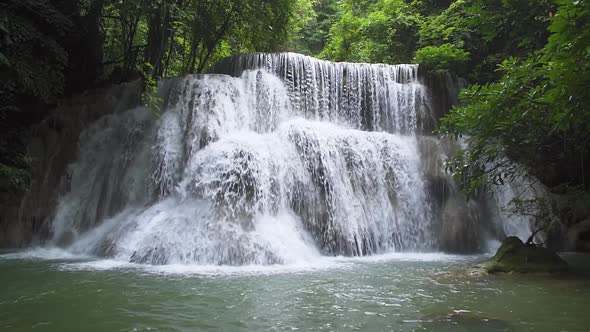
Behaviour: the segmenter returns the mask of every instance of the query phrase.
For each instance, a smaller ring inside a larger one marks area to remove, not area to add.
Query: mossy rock
[[[534,245],[530,245],[524,244],[518,237],[509,237],[505,239],[495,255],[489,260],[483,264],[483,268],[489,273],[503,272],[507,273],[511,272],[520,273],[553,273],[564,272],[568,270],[568,264],[554,252],[546,248]]]

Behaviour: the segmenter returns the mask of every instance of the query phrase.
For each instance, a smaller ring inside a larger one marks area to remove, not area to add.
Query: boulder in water
[[[568,264],[554,252],[546,248],[530,244],[525,244],[517,237],[507,237],[502,243],[496,254],[489,260],[483,264],[483,268],[489,273],[503,272],[528,273],[549,273],[564,272],[568,270]]]

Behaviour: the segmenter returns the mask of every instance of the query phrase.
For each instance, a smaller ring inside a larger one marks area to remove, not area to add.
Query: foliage
[[[499,67],[502,76],[499,82],[472,86],[461,93],[462,106],[455,108],[443,121],[441,131],[454,136],[467,135],[468,150],[453,160],[449,167],[464,178],[467,191],[474,191],[486,184],[502,183],[510,180],[522,172],[518,164],[550,186],[568,183],[588,188],[585,178],[588,173],[587,161],[589,153],[590,110],[583,101],[588,99],[590,80],[590,5],[588,1],[575,1],[560,0],[556,15],[552,19],[549,28],[551,35],[547,44],[543,49],[530,55],[526,59],[508,58]]]
[[[423,65],[436,72],[446,72],[450,69],[454,69],[456,73],[458,65],[466,61],[469,57],[469,53],[449,43],[446,43],[439,46],[426,46],[416,51],[416,54],[414,59],[416,63]]]
[[[68,52],[62,44],[73,28],[73,22],[55,7],[54,3],[48,0],[7,0],[0,3],[0,192],[19,193],[25,190],[30,180],[29,166],[30,162],[22,153],[25,145],[22,132],[14,122],[27,122],[20,119],[26,116],[25,109],[36,103],[53,103],[63,93],[66,79],[65,69],[68,64]]]
[[[37,97],[44,103],[54,103],[68,85],[68,71],[77,59],[69,55],[83,56],[78,49],[85,39],[91,39],[101,54],[84,68],[79,68],[83,73],[85,69],[102,67],[100,75],[103,80],[120,81],[134,78],[143,73],[148,73],[154,77],[178,75],[193,72],[202,72],[217,59],[239,52],[268,51],[279,49],[286,44],[289,36],[301,29],[310,19],[312,0],[273,0],[269,1],[243,0],[99,0],[92,1],[71,0],[7,0],[0,5],[0,68],[2,76],[3,99],[9,98],[13,101],[3,103],[3,107],[17,107],[20,95]],[[76,35],[78,39],[71,42],[71,35]],[[95,81],[96,77],[89,76],[86,80]]]
[[[109,0],[104,7],[104,29],[106,37],[105,46],[106,63],[117,75],[121,74],[124,79],[137,72],[137,65],[150,64],[149,72],[155,77],[180,75],[185,73],[202,72],[217,60],[233,53],[275,50],[285,43],[291,32],[290,27],[297,30],[304,21],[294,22],[298,15],[308,14],[309,0],[274,0],[265,2],[250,0],[194,0],[122,1]]]
[[[153,76],[146,72],[142,72],[142,76],[144,77],[144,83],[142,95],[142,100],[146,109],[159,117],[161,108],[162,107],[163,99],[159,96],[158,91],[158,83]],[[146,64],[143,66],[149,70],[152,69],[150,64]]]
[[[509,56],[519,56],[541,48],[546,43],[548,18],[553,9],[553,0],[459,0],[455,1],[433,0],[366,0],[362,1],[344,0],[342,1],[322,1],[335,9],[335,13],[324,20],[331,25],[324,49],[318,55],[326,59],[338,61],[398,63],[412,61],[415,57],[415,52],[420,51],[420,59],[442,65],[434,70],[446,70],[445,59],[458,61],[449,65],[473,82],[489,82],[499,78],[494,70],[496,66]],[[452,66],[460,62],[462,66]]]
[[[454,2],[438,15],[428,16],[420,28],[419,46],[439,46],[443,44],[451,44],[470,53],[471,57],[460,74],[466,74],[470,81],[483,83],[493,81],[499,78],[494,70],[506,57],[522,55],[541,48],[545,43],[548,34],[546,30],[548,18],[552,8],[552,0],[459,0]]]
[[[470,41],[473,37],[471,36],[476,33],[468,23],[466,10],[467,6],[465,0],[460,0],[453,3],[438,15],[428,16],[424,21],[420,28],[419,35],[420,37],[419,44],[423,46],[430,45],[437,46],[443,43],[451,43],[460,48],[466,41]]]
[[[23,162],[23,165],[16,166],[0,163],[0,192],[19,193],[27,190],[30,180],[30,175],[27,162]],[[25,157],[20,156],[20,159],[25,160]]]
[[[360,2],[348,0],[341,2],[338,9],[340,18],[331,28],[326,46],[320,56],[327,59],[335,61],[373,62],[392,63],[410,62],[418,39],[417,37],[421,16],[413,6],[401,0],[381,0]]]
[[[20,109],[20,101],[28,96],[34,96],[45,102],[51,102],[63,92],[64,82],[64,69],[68,62],[68,54],[59,41],[72,29],[72,22],[55,8],[49,0],[9,0],[0,4],[0,74],[2,78],[0,82],[0,114]]]
[[[11,128],[3,124],[6,121],[0,121],[0,132],[5,139],[0,140],[0,192],[19,193],[26,190],[30,181],[30,169],[31,161],[29,157],[21,152],[24,148],[27,135],[23,130]]]
[[[328,40],[329,28],[339,19],[337,3],[333,0],[312,0],[310,1],[304,1],[303,5],[298,5],[298,8],[303,7],[304,9],[296,9],[297,13],[296,22],[303,22],[300,26],[293,27],[290,41],[289,48],[295,50],[300,53],[313,56],[317,56],[324,48]]]
[[[291,26],[289,28],[289,33],[290,47],[298,47],[296,45],[305,43],[305,37],[303,33],[307,28],[311,24],[317,23],[317,18],[316,9],[321,10],[322,1],[318,0],[295,0],[295,9],[293,13],[293,18]]]

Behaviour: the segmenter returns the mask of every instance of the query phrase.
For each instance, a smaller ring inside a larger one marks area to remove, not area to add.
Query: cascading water
[[[345,63],[336,63],[318,60],[314,58],[292,53],[269,54],[265,53],[257,53],[238,56],[230,59],[216,67],[215,71],[238,77],[245,70],[264,70],[281,78],[288,92],[290,104],[297,110],[297,114],[311,120],[320,120],[346,124],[358,129],[411,135],[426,129],[432,129],[435,122],[429,103],[429,96],[426,87],[418,82],[418,65],[397,65]]]
[[[325,62],[295,54],[255,54],[238,57],[217,70],[234,76],[214,74],[190,76],[168,82],[165,108],[159,118],[140,108],[104,117],[81,135],[79,159],[69,167],[68,177],[71,190],[61,198],[52,226],[53,242],[75,252],[149,264],[259,264],[296,263],[324,255],[364,255],[394,251],[419,251],[438,250],[437,232],[440,213],[433,201],[419,138],[437,123],[431,115],[427,88],[419,82],[416,65],[374,65]]]

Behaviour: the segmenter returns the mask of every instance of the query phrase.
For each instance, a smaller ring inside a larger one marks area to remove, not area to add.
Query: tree
[[[0,67],[2,78],[0,85],[1,99],[0,112],[6,116],[6,112],[20,110],[20,102],[30,96],[38,97],[45,102],[51,102],[63,92],[65,81],[64,70],[68,63],[68,55],[66,50],[60,42],[73,27],[73,23],[47,0],[8,0],[1,5],[0,28],[1,37],[0,42]]]
[[[318,56],[324,48],[328,40],[328,36],[331,26],[338,20],[337,0],[297,0],[297,18],[294,20],[300,24],[292,26],[289,48],[303,54],[314,56]]]

